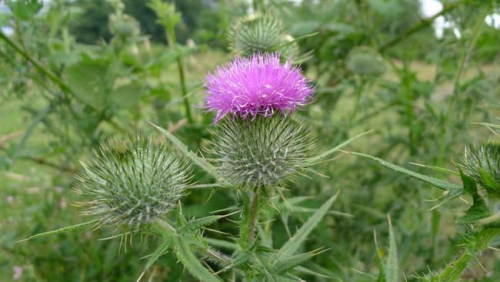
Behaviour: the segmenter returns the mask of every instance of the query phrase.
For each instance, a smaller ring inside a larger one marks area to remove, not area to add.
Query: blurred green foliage
[[[139,278],[146,262],[140,258],[151,254],[157,242],[152,238],[120,250],[120,240],[96,240],[111,235],[107,230],[70,232],[22,244],[15,242],[33,234],[85,221],[71,204],[80,200],[71,190],[79,165],[99,143],[109,138],[141,131],[167,143],[147,122],[151,121],[174,133],[193,150],[204,150],[204,140],[209,139],[212,119],[203,109],[203,83],[206,73],[232,58],[227,35],[231,27],[252,9],[283,20],[283,29],[295,38],[302,55],[301,66],[306,76],[314,81],[317,90],[314,103],[297,113],[298,118],[310,125],[320,153],[363,131],[376,130],[372,134],[356,141],[348,150],[363,152],[459,184],[460,178],[409,163],[453,169],[453,163],[460,160],[465,144],[486,139],[493,134],[486,128],[473,122],[494,122],[499,114],[500,73],[499,62],[499,30],[485,24],[485,16],[500,12],[499,1],[444,1],[443,17],[454,24],[462,36],[457,37],[452,28],[446,29],[442,38],[437,38],[429,20],[421,18],[418,0],[326,0],[293,2],[276,0],[247,2],[232,0],[173,0],[182,19],[175,28],[178,45],[167,47],[165,28],[156,23],[156,15],[147,5],[149,1],[54,0],[49,3],[33,0],[7,1],[0,13],[0,25],[9,27],[13,34],[2,31],[0,41],[0,226],[0,281],[130,281]],[[451,201],[431,210],[441,193],[427,184],[406,178],[375,163],[340,154],[334,161],[317,164],[314,169],[326,177],[302,177],[290,184],[286,197],[309,196],[294,213],[283,213],[274,226],[274,244],[280,247],[335,190],[343,189],[330,213],[312,233],[303,249],[307,251],[322,247],[328,249],[305,265],[321,275],[303,274],[306,281],[388,281],[387,277],[416,281],[433,271],[442,269],[472,241],[467,225],[457,225],[456,221],[471,205],[472,197]],[[183,199],[185,214],[190,217],[201,216],[232,205],[232,199],[225,190],[196,190]],[[498,251],[486,249],[461,277],[465,281],[500,281],[500,257]],[[170,253],[160,258],[144,280],[159,281],[192,281],[191,277]],[[182,94],[185,86],[195,121],[188,124]],[[238,231],[222,219],[212,228],[234,235]],[[186,82],[180,85],[177,63],[182,58]],[[195,182],[207,183],[212,180],[197,168]],[[399,268],[388,268],[383,265],[388,260],[397,261]],[[211,238],[224,239],[225,234],[209,233]],[[497,237],[490,246],[499,248],[500,241]],[[388,225],[387,214],[391,215],[392,227]],[[397,245],[397,257],[391,245]]]

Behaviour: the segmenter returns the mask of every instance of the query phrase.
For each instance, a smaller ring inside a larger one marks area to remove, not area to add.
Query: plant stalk
[[[475,258],[475,254],[480,252],[486,248],[491,240],[493,240],[496,236],[500,234],[500,228],[485,228],[478,233],[475,239],[474,245],[472,249],[468,249],[464,250],[462,254],[455,260],[447,265],[447,267],[439,274],[430,278],[428,281],[436,282],[441,281],[458,281],[463,273]]]
[[[255,229],[257,224],[259,211],[260,193],[261,188],[259,186],[256,190],[251,197],[247,194],[244,199],[243,220],[240,233],[242,241],[241,244],[242,247],[245,248],[253,244],[255,240]]]
[[[191,113],[189,100],[187,96],[188,94],[185,79],[185,73],[183,63],[181,57],[178,56],[176,60],[177,67],[179,75],[179,79],[181,86],[181,91],[184,105],[186,113],[186,117],[189,123],[193,123],[193,119]],[[175,30],[175,26],[167,26],[167,35],[168,44],[172,49],[177,50],[177,42]]]
[[[2,39],[18,53],[22,56],[29,62],[33,64],[37,70],[45,75],[56,84],[63,90],[68,93],[73,94],[73,93],[69,86],[56,75],[51,71],[41,64],[41,63],[26,52],[16,43],[13,41],[0,30],[0,39]]]

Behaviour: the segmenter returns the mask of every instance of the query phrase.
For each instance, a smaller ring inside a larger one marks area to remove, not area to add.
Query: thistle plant
[[[290,62],[280,63],[280,56],[276,54],[255,54],[250,58],[238,58],[207,77],[207,91],[208,95],[206,102],[208,110],[216,113],[215,124],[227,116],[218,127],[217,138],[212,147],[221,165],[220,169],[223,175],[235,185],[252,188],[263,187],[273,187],[302,168],[308,155],[308,151],[311,141],[308,130],[299,122],[294,120],[291,115],[297,108],[308,103],[314,91],[310,84]]]
[[[471,178],[485,189],[489,196],[497,198],[500,197],[500,144],[495,141],[487,141],[480,145],[473,145],[465,148],[464,159],[461,166],[463,169],[465,174]]]
[[[500,147],[496,141],[488,141],[482,144],[466,147],[462,163],[457,165],[458,172],[454,173],[460,176],[461,184],[456,184],[418,173],[369,155],[351,152],[355,155],[371,159],[388,168],[427,183],[444,191],[443,196],[437,200],[439,204],[435,208],[461,196],[468,196],[472,201],[469,207],[462,216],[457,217],[456,222],[461,226],[461,233],[459,239],[465,247],[461,253],[441,271],[434,271],[419,277],[419,281],[460,281],[463,274],[473,262],[479,261],[478,257],[489,245],[493,241],[500,236],[500,208],[498,200],[500,188],[499,180],[500,170]],[[441,172],[453,172],[439,167],[429,167]],[[484,188],[487,193],[481,192],[480,187]]]
[[[208,94],[206,102],[208,110],[216,113],[214,124],[216,137],[209,148],[217,157],[217,167],[189,151],[185,145],[166,130],[158,128],[171,142],[177,150],[141,137],[114,139],[104,144],[95,154],[93,161],[83,164],[83,171],[78,178],[80,182],[77,191],[88,200],[80,205],[85,209],[84,214],[94,216],[94,220],[73,226],[32,236],[30,239],[82,227],[91,224],[98,227],[113,226],[117,231],[120,227],[124,232],[114,236],[123,238],[132,233],[153,234],[162,242],[149,258],[141,278],[160,256],[171,251],[191,274],[201,281],[220,281],[219,275],[231,271],[233,277],[239,277],[244,281],[302,281],[297,274],[297,267],[312,257],[320,253],[321,249],[297,254],[301,244],[306,240],[309,233],[328,212],[338,193],[326,201],[307,221],[290,240],[277,249],[273,249],[272,234],[272,221],[281,213],[292,211],[304,199],[294,199],[292,204],[288,203],[281,188],[285,186],[285,182],[301,171],[345,146],[348,141],[327,152],[315,157],[310,156],[311,139],[305,125],[293,118],[293,112],[311,101],[314,90],[310,82],[288,61],[281,63],[279,54],[262,54],[258,53],[249,58],[238,58],[208,76],[206,85]],[[210,215],[201,218],[187,219],[183,214],[180,199],[188,188],[230,188],[238,198],[237,211],[228,215]],[[202,229],[222,218],[238,214],[239,235],[232,237],[231,241],[213,241],[203,235]],[[201,185],[190,184],[190,170],[177,152],[182,153],[215,178],[218,183]],[[219,269],[216,273],[203,266],[202,260]],[[233,249],[232,254],[224,254],[216,246]],[[276,190],[281,197],[275,197]]]
[[[96,151],[94,160],[87,164],[83,163],[84,171],[78,178],[80,185],[76,190],[90,200],[79,204],[85,208],[84,214],[94,216],[98,221],[98,225],[114,225],[137,231],[145,224],[153,222],[175,209],[178,201],[189,186],[189,167],[174,153],[163,145],[156,145],[150,140],[139,137],[130,137],[123,139],[114,139],[101,146],[100,150]]]
[[[292,58],[298,56],[298,46],[293,37],[285,32],[283,25],[280,19],[270,15],[256,14],[252,14],[237,20],[231,29],[229,35],[230,47],[235,55],[247,56],[251,56],[256,53],[263,52],[280,52],[283,57],[288,58]]]

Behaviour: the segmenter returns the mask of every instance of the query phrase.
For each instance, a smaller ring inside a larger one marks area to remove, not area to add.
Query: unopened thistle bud
[[[177,202],[189,184],[189,170],[181,159],[165,146],[155,144],[151,141],[138,137],[134,138],[116,139],[103,145],[99,151],[95,152],[95,158],[90,164],[83,164],[84,172],[77,178],[81,183],[77,191],[86,196],[89,200],[81,204],[86,209],[84,214],[95,216],[99,221],[99,225],[119,225],[128,229],[137,230],[140,226],[163,216],[176,207]]]
[[[292,37],[284,32],[283,25],[280,20],[269,15],[254,14],[243,18],[237,21],[229,32],[230,46],[235,54],[243,56],[249,56],[259,52],[279,52],[286,58],[298,56],[298,46]]]
[[[109,25],[110,31],[116,36],[122,39],[125,39],[137,37],[140,33],[140,27],[139,22],[130,16],[126,15],[111,15]]]
[[[307,128],[298,122],[292,119],[291,114],[300,106],[307,104],[310,100],[314,91],[309,82],[289,61],[283,64],[280,63],[280,56],[276,54],[261,55],[256,54],[249,58],[237,58],[226,66],[218,68],[214,74],[208,75],[206,85],[208,94],[207,101],[207,110],[216,112],[215,123],[219,122],[222,118],[228,115],[217,128],[217,139],[213,143],[213,151],[219,158],[221,171],[233,184],[248,187],[272,186],[303,168],[311,141]]]
[[[217,139],[213,144],[213,151],[218,155],[220,163],[220,169],[224,176],[232,183],[240,186],[251,187],[257,187],[272,186],[301,170],[306,162],[311,141],[308,131],[304,125],[294,121],[290,115],[277,114],[271,118],[262,116],[258,116],[250,120],[245,120],[240,117],[231,117],[224,119],[218,127]]]
[[[465,150],[463,163],[461,165],[465,174],[473,179],[485,189],[489,196],[500,197],[500,143],[493,141],[489,141],[477,146],[471,146],[466,148]]]
[[[378,76],[382,74],[386,71],[386,67],[383,61],[380,56],[376,51],[366,47],[360,47],[350,52],[348,56],[347,65],[348,69],[358,75],[363,76]]]

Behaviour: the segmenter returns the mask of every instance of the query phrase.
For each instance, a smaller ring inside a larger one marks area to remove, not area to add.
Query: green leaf
[[[376,247],[377,253],[376,261],[379,269],[379,273],[376,280],[378,282],[386,282],[386,273],[384,261],[384,252],[382,248],[380,246],[378,242],[377,237],[375,230],[374,231],[374,242]]]
[[[272,269],[273,273],[282,274],[293,269],[298,266],[309,260],[313,257],[319,253],[315,251],[314,252],[310,252],[291,256],[283,258],[278,261],[273,265]]]
[[[227,215],[215,215],[211,216],[207,216],[202,218],[198,218],[190,221],[187,223],[187,226],[189,230],[196,230],[200,228],[204,227],[213,223],[226,216]]]
[[[109,98],[111,103],[116,106],[120,108],[128,108],[135,107],[139,101],[141,95],[142,89],[139,85],[133,84],[127,84],[119,87],[113,90],[110,94]]]
[[[226,186],[230,186],[230,183],[222,177],[212,165],[202,158],[201,158],[196,154],[188,149],[188,147],[184,144],[171,133],[169,131],[162,128],[150,122],[151,125],[153,126],[167,137],[179,150],[201,168],[214,177],[217,181]]]
[[[308,220],[280,249],[277,255],[275,263],[280,261],[282,258],[293,255],[299,248],[302,243],[306,240],[310,232],[311,232],[327,213],[333,203],[336,199],[340,191],[339,191],[322,205]]]
[[[461,173],[462,180],[464,184],[464,189],[467,193],[471,195],[473,199],[473,205],[467,210],[465,215],[457,219],[457,224],[470,224],[474,223],[479,220],[486,218],[490,215],[490,211],[483,198],[478,194],[478,190],[476,184],[474,180],[466,176],[465,174]]]
[[[389,282],[398,282],[399,271],[397,253],[397,248],[395,236],[390,217],[388,215],[389,233],[389,251],[387,261],[386,260],[385,273],[386,281]]]
[[[491,176],[489,172],[482,168],[478,168],[480,174],[486,188],[491,189],[495,191],[500,192],[500,185],[493,176]]]
[[[163,242],[156,249],[152,254],[148,260],[146,264],[145,268],[148,269],[164,254],[165,254],[172,244],[172,238],[169,236],[164,236],[163,238]]]
[[[8,6],[14,15],[18,18],[24,21],[28,21],[33,16],[42,8],[43,4],[44,3],[40,0],[8,0],[10,1],[6,1],[7,7]]]
[[[210,238],[206,238],[206,240],[210,245],[230,250],[234,250],[238,249],[238,247],[235,243],[217,239]]]
[[[353,141],[363,136],[372,132],[373,131],[368,131],[359,134],[353,137],[331,149],[315,157],[310,158],[307,162],[307,163],[312,164],[322,160],[343,148]]]
[[[176,245],[175,243],[176,255],[177,257],[190,273],[195,277],[201,281],[212,282],[217,282],[222,281],[214,275],[202,265],[198,259],[193,253],[190,248],[188,243],[181,236],[177,236]]]
[[[435,178],[431,177],[409,170],[405,168],[388,162],[379,158],[371,156],[366,154],[354,152],[348,152],[351,154],[362,157],[370,159],[376,161],[383,166],[406,175],[417,179],[432,185],[438,188],[449,191],[453,191],[462,193],[463,189],[461,186],[451,183]]]
[[[59,229],[46,232],[37,234],[29,237],[25,239],[19,240],[18,243],[23,242],[37,238],[43,237],[60,233],[65,232],[72,230],[77,229],[93,224],[98,223],[99,219],[95,219],[90,221],[65,227]]]
[[[110,84],[107,80],[107,73],[108,65],[104,62],[84,60],[67,68],[66,72],[68,84],[76,97],[84,103],[96,109],[103,110],[106,105],[106,97],[109,89],[108,88]]]

